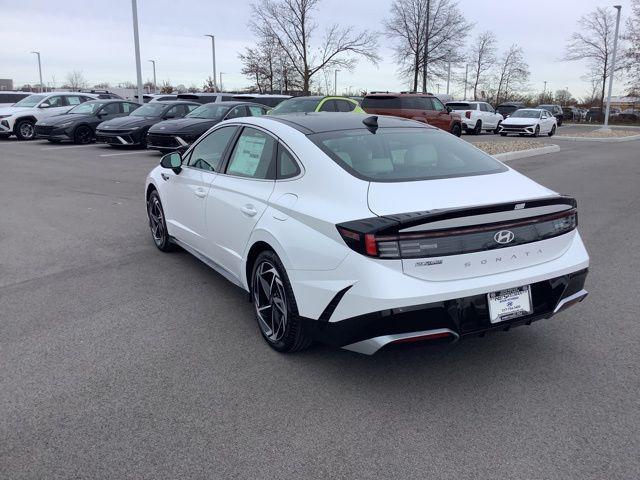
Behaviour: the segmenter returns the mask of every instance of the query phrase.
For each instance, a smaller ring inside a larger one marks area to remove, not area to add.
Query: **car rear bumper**
[[[393,261],[372,262],[358,253],[351,254],[333,271],[288,271],[300,315],[305,318],[308,329],[316,339],[337,346],[345,346],[387,335],[412,335],[433,330],[448,329],[447,339],[451,340],[467,335],[524,324],[552,316],[561,300],[583,289],[589,258],[577,231],[565,252],[557,258],[522,268],[468,278],[437,281],[430,281],[412,277],[404,273],[401,266],[393,266]],[[491,325],[488,316],[488,293],[530,284],[534,309],[530,315]]]
[[[417,341],[433,341],[450,343],[466,336],[482,335],[490,331],[507,330],[517,326],[528,325],[538,320],[547,319],[581,301],[588,296],[584,286],[588,270],[584,269],[570,274],[531,284],[533,307],[533,313],[497,323],[490,323],[486,294],[475,295],[426,304],[374,312],[338,322],[323,322],[311,320],[304,320],[307,331],[313,338],[324,343],[365,354],[372,354],[387,345]]]

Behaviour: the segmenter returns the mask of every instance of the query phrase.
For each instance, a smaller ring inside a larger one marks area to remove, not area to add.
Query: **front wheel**
[[[533,137],[538,137],[540,132],[540,128],[538,124],[534,130]]]
[[[461,126],[458,124],[454,124],[451,129],[451,132],[449,132],[457,137],[460,137],[461,135]]]
[[[306,335],[298,313],[297,305],[285,269],[278,256],[272,251],[267,250],[259,254],[252,269],[251,286],[251,294],[255,310],[257,321],[261,334],[270,347],[279,352],[285,353],[298,351],[308,348],[311,344],[311,339]]]
[[[16,136],[19,140],[31,140],[35,138],[35,123],[31,120],[21,120],[16,123],[14,129]]]
[[[147,203],[147,210],[149,222],[149,225],[154,243],[159,250],[166,252],[173,250],[174,247],[170,240],[167,229],[163,208],[158,193],[154,190],[149,196]]]
[[[552,128],[548,134],[549,137],[552,137],[556,132],[556,125],[553,125]]]
[[[75,130],[74,137],[74,142],[77,144],[88,144],[92,142],[93,138],[93,131],[87,126],[80,126]]]

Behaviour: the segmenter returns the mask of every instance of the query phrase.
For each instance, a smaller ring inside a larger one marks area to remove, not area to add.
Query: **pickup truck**
[[[496,112],[491,105],[485,102],[475,101],[470,102],[462,101],[457,101],[453,102],[449,102],[445,105],[460,115],[463,128],[467,134],[479,135],[482,131],[492,132],[496,134],[499,133],[499,126],[504,119],[502,115]]]

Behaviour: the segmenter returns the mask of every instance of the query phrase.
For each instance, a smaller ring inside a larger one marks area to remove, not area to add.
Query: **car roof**
[[[387,97],[391,98],[400,97],[412,96],[417,97],[432,97],[436,96],[429,92],[424,93],[418,92],[372,92],[368,94],[363,98],[370,98],[374,97],[381,98]]]
[[[186,100],[179,99],[177,100],[160,100],[153,102],[153,104],[168,105],[182,104],[199,106],[204,105],[197,102],[190,101]]]
[[[379,115],[369,115],[358,113],[336,112],[312,112],[310,113],[294,113],[275,116],[268,116],[254,117],[256,118],[269,120],[285,124],[305,134],[321,133],[329,131],[361,129],[367,127],[362,123],[366,118],[377,117],[378,128],[393,128],[406,127],[436,129],[434,127],[415,121],[399,117]]]
[[[266,106],[258,103],[242,101],[224,101],[216,103],[211,102],[198,105],[203,106],[208,106],[206,105],[215,106],[223,106],[232,107],[241,105],[254,106],[260,107],[262,108],[266,108]]]
[[[131,100],[117,99],[96,99],[85,103],[87,103],[91,102],[92,103],[100,103],[105,104],[118,102],[137,103]]]

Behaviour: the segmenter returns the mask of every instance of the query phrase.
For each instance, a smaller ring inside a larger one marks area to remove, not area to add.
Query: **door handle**
[[[244,214],[251,217],[255,216],[258,212],[255,210],[254,206],[250,204],[245,204],[247,205],[242,206],[240,210]]]
[[[194,192],[195,195],[200,198],[204,198],[206,196],[206,192],[205,190],[201,188],[197,188]]]
[[[162,179],[166,181],[169,180],[170,176],[168,174],[162,173],[161,174]]]

